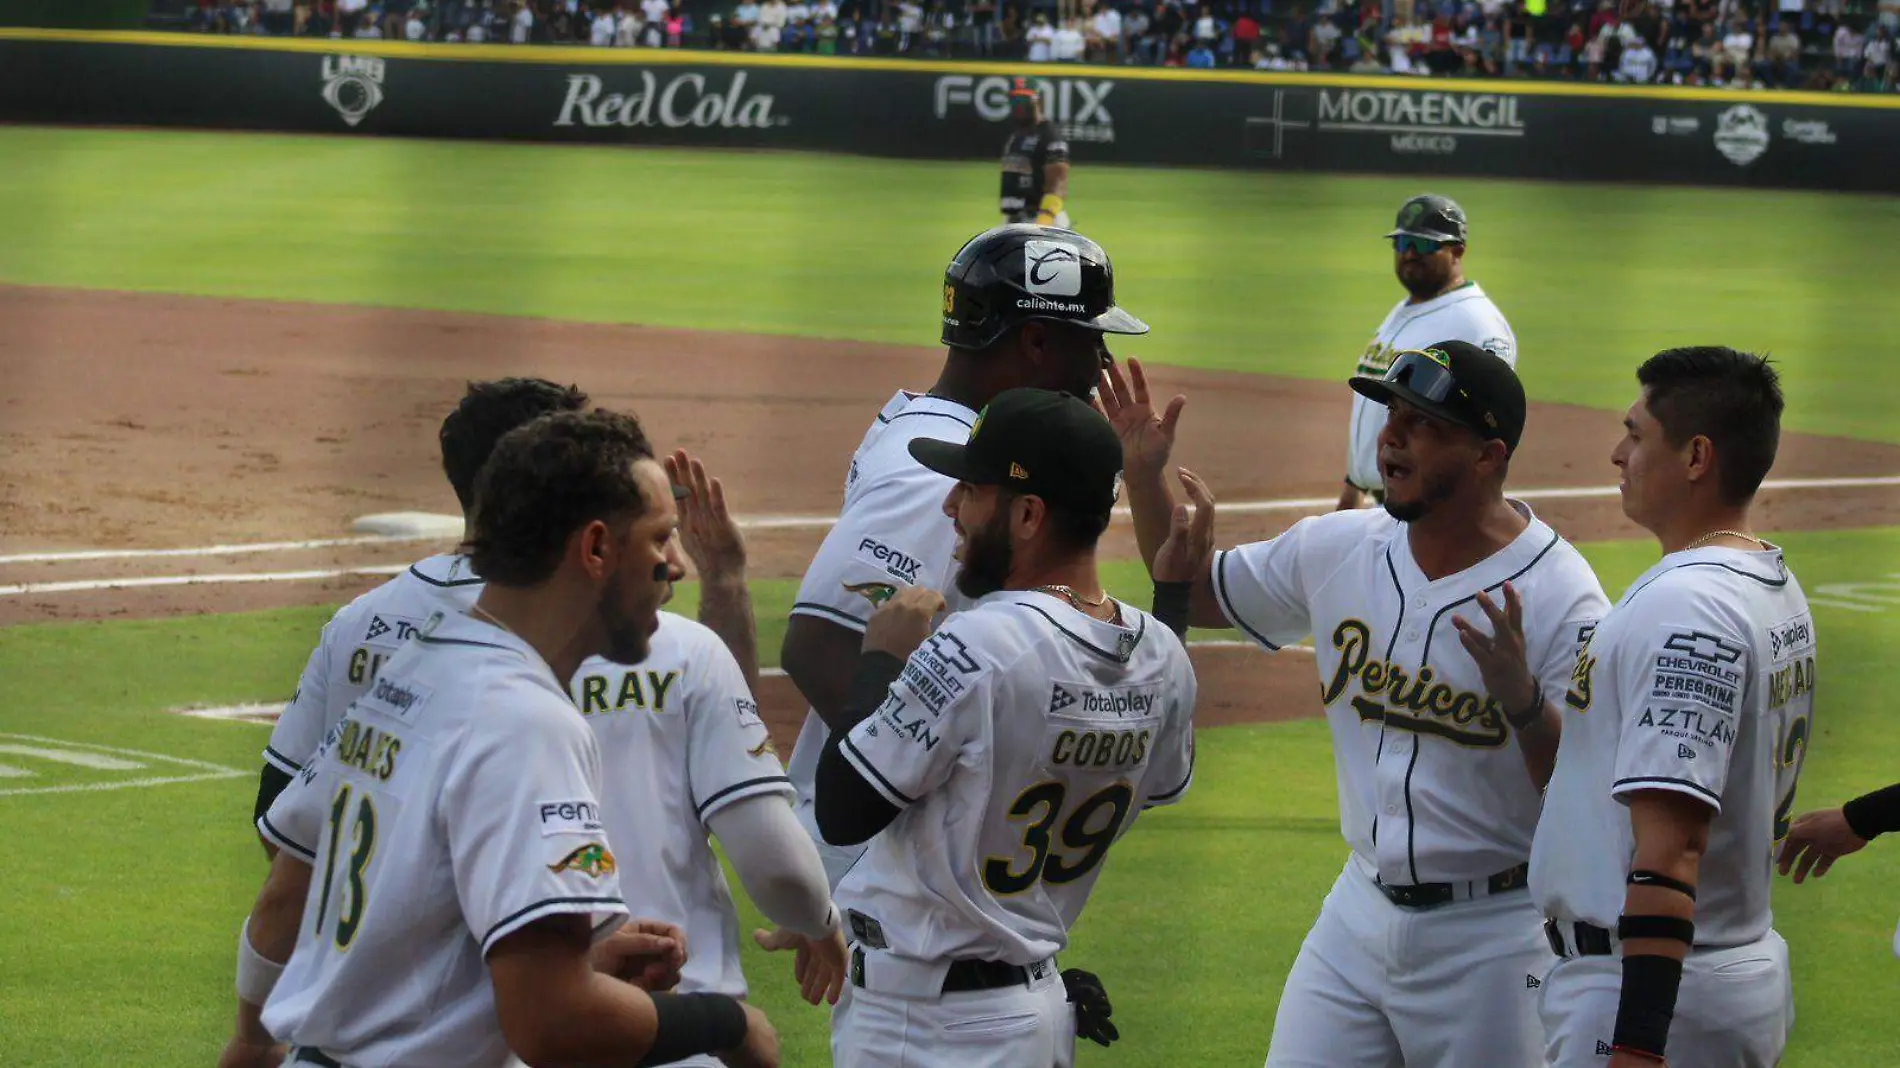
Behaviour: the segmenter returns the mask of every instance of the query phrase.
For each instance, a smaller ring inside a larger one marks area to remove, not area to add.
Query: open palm
[[[1187,398],[1178,394],[1158,416],[1150,399],[1148,386],[1140,361],[1131,358],[1127,361],[1129,373],[1124,377],[1119,366],[1111,364],[1104,370],[1097,394],[1098,407],[1114,428],[1122,441],[1124,469],[1130,477],[1153,475],[1162,471],[1168,462],[1174,442],[1177,424]]]

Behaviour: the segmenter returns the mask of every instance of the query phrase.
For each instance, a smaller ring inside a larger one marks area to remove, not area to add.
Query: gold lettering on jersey
[[[1570,686],[1565,695],[1566,704],[1580,713],[1587,711],[1591,704],[1593,692],[1593,674],[1598,658],[1589,654],[1589,647],[1587,641],[1573,666]]]
[[[1813,657],[1805,657],[1775,671],[1770,677],[1768,709],[1777,709],[1811,692],[1815,683],[1815,661]]]
[[[1055,765],[1087,769],[1102,768],[1121,769],[1141,765],[1145,760],[1153,733],[1151,729],[1127,730],[1085,730],[1065,729],[1058,733],[1051,747],[1049,762]]]
[[[630,671],[620,675],[620,685],[611,700],[607,692],[614,677],[607,675],[587,675],[582,678],[579,708],[585,717],[624,711],[630,707],[657,713],[666,713],[668,694],[680,675],[677,671]]]
[[[1332,645],[1340,654],[1339,665],[1322,691],[1322,702],[1329,707],[1342,697],[1355,679],[1361,692],[1350,700],[1361,719],[1397,729],[1444,738],[1461,745],[1492,748],[1504,745],[1508,735],[1500,705],[1489,696],[1461,690],[1436,680],[1435,670],[1428,666],[1419,669],[1415,678],[1407,667],[1372,657],[1372,629],[1362,621],[1347,618],[1338,625],[1331,636]]]
[[[1398,350],[1393,346],[1381,342],[1375,338],[1366,348],[1361,356],[1357,370],[1359,374],[1374,376],[1383,376],[1389,369]]]
[[[346,717],[339,726],[331,752],[340,763],[357,769],[387,782],[393,774],[402,743],[399,737],[391,733]]]
[[[358,685],[366,685],[375,678],[381,666],[387,659],[389,654],[373,651],[366,647],[358,647],[352,653],[349,659],[347,676],[350,683]]]

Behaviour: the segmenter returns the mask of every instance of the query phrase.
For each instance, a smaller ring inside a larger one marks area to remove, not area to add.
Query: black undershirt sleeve
[[[1861,838],[1870,840],[1881,834],[1900,830],[1900,784],[1896,784],[1847,802],[1843,807],[1843,814],[1851,830]]]
[[[869,840],[891,823],[900,811],[861,775],[845,758],[839,746],[851,729],[874,713],[904,669],[905,661],[885,652],[873,651],[862,653],[842,710],[840,726],[830,732],[815,774],[814,815],[824,841],[836,845],[855,845]]]
[[[276,798],[292,782],[292,775],[272,764],[267,763],[262,767],[252,822],[254,826],[268,811]]]

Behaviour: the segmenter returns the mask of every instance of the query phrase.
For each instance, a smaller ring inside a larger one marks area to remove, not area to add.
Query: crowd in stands
[[[756,51],[1013,59],[1036,63],[1095,63],[1450,76],[1502,76],[1759,88],[1895,91],[1900,77],[1900,0],[1187,0],[737,0],[609,0],[187,0],[181,23],[204,32],[469,42],[566,43],[604,47],[690,47]]]

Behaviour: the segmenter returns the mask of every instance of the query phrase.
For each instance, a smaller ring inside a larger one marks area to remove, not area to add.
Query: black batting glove
[[[1098,976],[1082,969],[1071,968],[1060,973],[1067,993],[1067,1000],[1075,1006],[1077,1035],[1106,1047],[1119,1038],[1119,1032],[1110,1019],[1112,1011],[1108,996]]]

